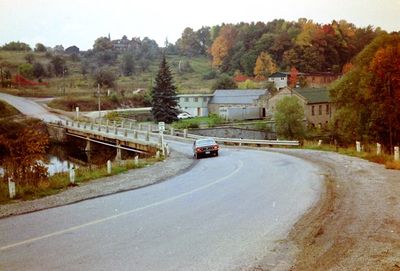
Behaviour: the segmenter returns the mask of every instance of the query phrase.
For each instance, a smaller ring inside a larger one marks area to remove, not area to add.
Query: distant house
[[[325,88],[300,88],[292,89],[288,87],[285,87],[272,96],[269,97],[267,101],[267,111],[269,116],[273,116],[276,110],[276,103],[284,97],[289,96],[293,96],[299,99],[300,102],[304,108],[304,112],[305,118],[310,126],[317,127],[321,127],[326,126],[333,116],[335,109],[334,104],[330,101],[329,91]]]
[[[260,105],[260,99],[269,93],[267,90],[261,89],[234,89],[232,90],[216,90],[211,100],[208,105],[209,112],[220,115],[227,119],[258,119],[264,117],[266,114],[266,108],[262,108]]]
[[[325,87],[331,83],[339,78],[340,75],[329,72],[323,72],[303,73],[298,72],[299,81],[301,77],[306,81],[307,87],[316,88]],[[279,89],[290,86],[288,83],[290,79],[290,72],[277,72],[272,74],[268,77],[268,81],[274,83],[276,88]]]
[[[209,112],[208,105],[213,95],[214,94],[179,94],[181,95],[177,95],[178,100],[178,104],[180,108],[180,110],[188,113],[192,115],[193,116],[208,116]]]

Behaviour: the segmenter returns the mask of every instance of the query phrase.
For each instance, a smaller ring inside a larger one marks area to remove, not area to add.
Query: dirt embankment
[[[281,151],[302,158],[320,166],[327,172],[326,179],[327,189],[318,205],[308,212],[295,226],[289,236],[288,241],[298,249],[294,263],[290,268],[291,271],[310,270],[400,270],[400,171],[388,170],[380,165],[356,158],[340,155],[336,153],[298,150]]]

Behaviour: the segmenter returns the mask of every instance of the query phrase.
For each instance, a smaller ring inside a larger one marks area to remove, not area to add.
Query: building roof
[[[330,97],[329,90],[325,88],[298,88],[293,90],[306,99],[307,103],[311,104],[318,103],[325,103],[330,102]]]
[[[211,97],[215,94],[209,93],[187,93],[185,94],[181,94],[175,95],[178,97]]]
[[[265,94],[269,91],[262,89],[232,89],[228,90],[216,90],[213,97],[210,102],[210,104],[253,104],[255,100],[259,99],[259,97]]]

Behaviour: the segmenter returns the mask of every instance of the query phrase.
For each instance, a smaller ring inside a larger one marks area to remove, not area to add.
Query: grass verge
[[[8,190],[8,184],[5,182],[0,182],[0,204],[5,204],[17,201],[18,200],[23,200],[23,201],[36,199],[51,195],[53,195],[68,189],[71,185],[69,181],[69,173],[59,173],[50,177],[46,180],[39,182],[37,186],[30,185],[22,186],[17,185],[16,188],[17,195],[15,199],[9,199]],[[101,178],[115,175],[134,169],[142,168],[163,160],[163,158],[157,159],[153,158],[139,160],[138,165],[135,164],[133,160],[127,160],[119,165],[113,165],[111,174],[108,174],[106,166],[103,166],[92,169],[86,168],[78,168],[75,172],[76,176],[75,181],[76,185]]]
[[[349,148],[337,147],[333,145],[323,144],[319,146],[314,142],[305,141],[303,147],[303,148],[307,149],[316,150],[336,152],[342,154],[350,156],[356,157],[380,164],[385,165],[385,168],[389,169],[393,169],[400,170],[400,161],[394,161],[393,156],[388,154],[382,153],[381,155],[377,155],[375,150],[370,146],[365,147],[368,151],[357,152],[355,148]]]

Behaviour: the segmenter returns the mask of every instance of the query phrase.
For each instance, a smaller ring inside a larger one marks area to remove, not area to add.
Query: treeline
[[[361,52],[349,66],[348,71],[331,89],[331,95],[337,107],[332,129],[336,136],[347,142],[353,142],[355,140],[359,140],[363,142],[381,142],[391,153],[393,150],[393,146],[400,144],[400,33],[394,33],[390,34],[382,33]]]
[[[197,31],[187,28],[183,31],[182,37],[176,43],[177,51],[181,54],[189,56],[200,55],[211,55],[213,66],[222,72],[231,73],[239,72],[249,76],[257,75],[255,71],[257,59],[269,57],[277,68],[288,71],[294,65],[300,72],[310,72],[329,71],[337,73],[341,72],[343,67],[381,32],[380,28],[374,29],[370,26],[363,28],[358,28],[354,25],[343,20],[322,25],[306,19],[300,19],[296,22],[292,21],[286,21],[281,19],[265,23],[261,22],[253,23],[225,24],[211,27],[203,27]]]

